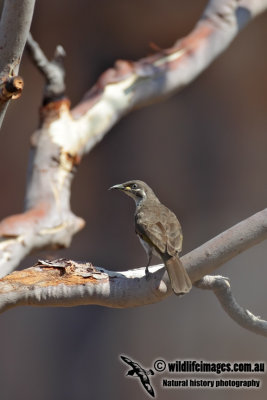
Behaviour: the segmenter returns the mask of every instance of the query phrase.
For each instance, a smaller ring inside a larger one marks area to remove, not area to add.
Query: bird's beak
[[[118,185],[115,185],[109,188],[108,190],[118,189],[119,190],[124,190],[124,188],[125,190],[124,185],[120,184],[116,184]]]

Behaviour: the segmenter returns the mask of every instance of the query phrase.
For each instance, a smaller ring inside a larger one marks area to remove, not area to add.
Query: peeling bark
[[[0,313],[16,306],[24,305],[69,307],[80,305],[90,305],[94,304],[116,308],[126,308],[156,303],[173,294],[167,272],[163,265],[157,265],[149,268],[150,274],[148,279],[146,278],[145,267],[121,272],[115,272],[94,266],[90,263],[80,263],[70,260],[61,259],[52,261],[45,261],[41,260],[33,267],[20,271],[16,271],[0,280]],[[209,276],[205,274],[215,270],[232,258],[246,249],[267,238],[267,208],[234,226],[182,257],[181,260],[195,286],[204,289],[213,290],[224,309],[233,320],[243,327],[260,335],[267,336],[267,322],[261,319],[239,305],[231,293],[230,284],[228,278]]]

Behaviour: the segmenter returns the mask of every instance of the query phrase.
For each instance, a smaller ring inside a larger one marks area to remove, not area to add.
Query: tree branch
[[[65,85],[65,71],[63,63],[63,60],[66,54],[62,46],[58,45],[55,50],[54,57],[50,62],[48,60],[37,42],[33,38],[29,32],[27,43],[27,49],[34,63],[37,67],[44,77],[46,82],[45,86],[43,102],[44,105],[50,102],[55,101],[64,97],[66,88]]]
[[[20,271],[16,271],[0,280],[0,311],[3,312],[18,305],[53,306],[62,306],[67,307],[79,305],[90,305],[95,304],[109,307],[122,308],[141,306],[158,302],[169,296],[172,292],[167,273],[164,266],[160,265],[150,267],[150,279],[146,280],[145,268],[141,268],[122,272],[116,272],[108,271],[102,268],[96,267],[89,263],[83,264],[68,260],[61,259],[53,261],[40,261],[33,267]],[[238,305],[231,293],[229,284],[225,278],[206,276],[200,281],[205,274],[214,270],[241,252],[267,238],[267,208],[227,230],[181,258],[183,264],[187,270],[192,281],[198,287],[213,290],[228,315],[245,328],[267,337],[267,322],[260,319]]]
[[[193,251],[184,256],[183,259],[189,270],[191,281],[196,282],[204,276],[212,272],[231,259],[247,249],[267,239],[267,208],[244,220],[218,235]]]
[[[27,254],[34,250],[49,247],[55,248],[68,247],[74,234],[84,226],[84,221],[73,214],[70,208],[70,187],[76,167],[80,161],[80,157],[76,152],[76,143],[71,141],[68,132],[75,135],[75,130],[64,121],[64,114],[69,113],[70,101],[64,96],[65,84],[64,80],[65,74],[63,63],[64,51],[61,46],[57,46],[54,57],[51,61],[48,61],[39,46],[29,34],[27,47],[33,60],[45,78],[44,105],[41,109],[41,128],[33,134],[31,139],[32,153],[30,157],[28,182],[25,201],[25,212],[5,218],[0,223],[0,272],[0,276],[4,276],[13,270]],[[60,131],[63,141],[62,146],[58,146],[53,140],[52,131],[54,122],[60,122]]]
[[[109,69],[101,75],[97,82],[72,111],[72,116],[87,126],[87,131],[82,134],[84,141],[87,137],[87,142],[85,151],[89,151],[95,144],[99,142],[110,129],[122,116],[136,108],[161,100],[178,91],[195,79],[199,74],[209,66],[214,59],[226,49],[241,30],[251,19],[267,9],[267,0],[210,0],[202,16],[191,33],[176,42],[173,47],[161,51],[152,56],[144,58],[136,62],[121,60],[116,61],[114,68]]]
[[[0,277],[14,270],[24,257],[32,251],[40,248],[69,246],[73,235],[84,227],[84,221],[72,213],[70,206],[70,187],[75,172],[84,154],[88,152],[126,112],[150,102],[158,100],[180,89],[191,81],[202,71],[226,48],[245,24],[252,18],[267,9],[267,0],[211,0],[202,17],[190,34],[176,43],[173,47],[136,62],[118,61],[113,69],[106,71],[99,79],[95,86],[87,93],[82,101],[70,112],[70,102],[63,96],[65,88],[62,61],[63,51],[57,51],[53,61],[48,61],[38,45],[30,36],[28,46],[34,61],[46,79],[44,106],[41,110],[41,126],[32,136],[32,153],[30,157],[29,176],[26,194],[25,212],[3,219],[0,224]],[[207,262],[206,267],[208,273],[212,265]],[[29,8],[33,3],[25,1]],[[200,279],[202,275],[193,278]]]
[[[0,23],[0,128],[10,99],[17,99],[21,93],[23,86],[22,78],[17,76],[22,55],[31,24],[35,1],[36,0],[5,0]],[[19,87],[15,83],[19,83]]]
[[[263,320],[259,317],[254,315],[248,310],[240,306],[237,302],[231,291],[229,279],[222,276],[210,276],[206,275],[205,277],[195,283],[196,287],[206,290],[213,290],[213,291],[226,313],[238,324],[242,327],[249,330],[254,333],[267,337],[267,321]]]

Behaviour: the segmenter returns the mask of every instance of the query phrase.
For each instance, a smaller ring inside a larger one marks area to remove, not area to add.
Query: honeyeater
[[[189,292],[192,287],[191,281],[179,257],[182,247],[182,242],[183,238],[181,226],[177,218],[174,213],[161,203],[152,190],[145,182],[138,180],[132,180],[124,183],[112,186],[110,189],[117,189],[132,197],[136,204],[135,217],[135,231],[145,249],[148,258],[148,262],[146,268],[146,275],[149,275],[148,269],[152,257],[152,253],[158,256],[164,263],[167,269],[172,288],[175,294],[180,295]]]

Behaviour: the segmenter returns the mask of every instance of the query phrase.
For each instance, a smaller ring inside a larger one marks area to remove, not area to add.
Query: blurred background
[[[197,79],[182,91],[164,102],[131,113],[118,123],[92,152],[83,159],[73,183],[72,196],[72,210],[87,221],[85,229],[76,235],[70,248],[62,251],[32,255],[23,261],[22,268],[32,266],[39,257],[53,256],[89,261],[112,270],[122,270],[145,265],[146,257],[133,230],[134,202],[117,193],[107,192],[109,186],[134,178],[141,179],[150,184],[162,202],[176,213],[183,227],[185,253],[266,206],[267,92],[267,55],[266,51],[267,13],[252,22],[236,39],[229,49],[222,55]],[[147,395],[134,377],[124,377],[129,368],[118,359],[120,354],[127,355],[149,369],[158,357],[166,360],[267,361],[266,339],[242,329],[226,315],[213,294],[194,288],[190,294],[181,299],[172,296],[158,304],[132,309],[118,310],[93,306],[70,308],[16,308],[1,315],[0,330],[1,349],[0,382],[2,399],[77,399],[148,399]],[[165,49],[191,30],[203,11],[207,1],[169,0],[101,0],[37,1],[31,32],[50,58],[57,44],[63,45],[66,51],[67,92],[74,106],[101,74],[119,58],[135,60],[152,53],[148,43],[153,42]],[[1,134],[0,159],[0,180],[2,184],[0,218],[22,211],[23,205],[30,136],[38,126],[39,107],[42,99],[43,79],[24,54],[20,72],[26,82],[22,98],[10,105]],[[266,319],[267,246],[262,243],[222,266],[218,273],[230,277],[233,292],[240,304]],[[266,399],[267,375],[247,375],[242,379],[262,379],[262,388],[258,390],[169,390],[161,387],[161,375],[156,375],[151,379],[159,399],[219,399]],[[206,379],[205,375],[192,374],[191,378]],[[189,375],[175,375],[170,378],[183,379]]]

